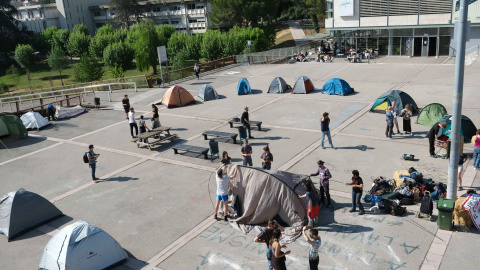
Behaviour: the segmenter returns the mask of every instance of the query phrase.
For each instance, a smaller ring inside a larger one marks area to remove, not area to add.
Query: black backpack
[[[87,157],[88,152],[85,152],[84,156],[83,154],[83,159],[84,163],[89,163],[88,155]]]
[[[402,215],[406,212],[406,208],[399,205],[394,201],[393,200],[385,199],[383,200],[384,206],[384,211],[385,213],[389,213],[394,216],[398,216]]]
[[[420,208],[420,212],[424,214],[432,215],[433,209],[433,204],[432,200],[430,196],[430,192],[426,191],[423,198],[422,197]]]

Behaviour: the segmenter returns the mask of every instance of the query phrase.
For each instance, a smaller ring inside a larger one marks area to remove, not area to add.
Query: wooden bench
[[[218,137],[223,138],[231,138],[233,141],[235,145],[236,143],[236,139],[238,135],[239,134],[234,133],[230,133],[217,131],[208,130],[202,133],[203,136],[204,134],[204,139],[207,140],[208,140],[208,136]]]
[[[153,146],[168,141],[172,142],[176,139],[177,135],[178,134],[164,135],[162,137],[161,133],[153,132],[147,132],[141,134],[136,138],[137,148],[141,147],[140,146],[140,145],[144,145],[148,147],[151,150]],[[152,137],[156,135],[160,136],[159,137],[158,139],[152,138]],[[147,140],[147,142],[144,141]]]
[[[261,121],[248,121],[250,122],[252,126],[257,126],[258,130],[261,131],[261,127],[262,123]],[[233,119],[231,120],[229,120],[228,123],[229,123],[231,128],[235,127],[233,126],[234,124],[243,125],[240,121],[236,121]]]
[[[209,148],[194,146],[184,144],[180,144],[173,147],[171,148],[173,149],[175,154],[178,154],[178,150],[182,150],[184,151],[198,153],[203,154],[205,159],[208,159],[208,154]]]

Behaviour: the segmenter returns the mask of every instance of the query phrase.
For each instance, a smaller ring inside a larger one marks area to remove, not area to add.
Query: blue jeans
[[[250,166],[253,166],[252,158],[244,158],[243,161],[243,166],[248,166],[246,165]]]
[[[439,190],[437,190],[433,192],[430,195],[430,196],[432,200],[433,201],[437,201],[439,200],[441,196],[441,191]]]
[[[265,250],[268,263],[268,268],[269,270],[273,270],[272,263],[271,264],[272,253],[268,246],[267,245]]]
[[[96,176],[95,178],[96,163],[93,163],[89,164],[89,165],[91,169],[92,180],[95,180]]]
[[[479,168],[480,162],[480,147],[474,147],[473,156],[473,165],[475,168]]]
[[[364,209],[362,203],[361,204],[362,191],[360,192],[356,192],[352,190],[352,210],[356,210],[356,206],[358,203],[359,210],[362,212],[364,212]]]
[[[322,147],[324,147],[324,140],[326,134],[327,137],[331,148],[333,148],[333,145],[330,133],[330,130],[326,130],[328,131],[322,131],[321,144]]]

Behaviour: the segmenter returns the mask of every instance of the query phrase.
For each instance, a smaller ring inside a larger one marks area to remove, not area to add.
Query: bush
[[[8,92],[8,86],[4,83],[0,81],[0,93]]]
[[[127,70],[131,65],[134,58],[134,52],[130,45],[126,44],[122,42],[119,42],[108,45],[103,52],[104,57],[104,61],[106,66],[112,68],[116,66],[120,66],[123,70]]]
[[[67,50],[69,54],[75,57],[79,57],[85,53],[87,54],[90,43],[91,37],[88,35],[86,35],[82,32],[73,32],[69,37],[67,46]]]
[[[114,38],[113,34],[108,34],[110,35],[98,35],[91,39],[91,41],[89,47],[89,53],[99,59],[103,59],[103,53],[106,47],[110,44],[114,42]]]
[[[108,73],[111,78],[123,78],[125,73],[121,66],[120,66],[117,64],[114,65],[114,66],[108,69]]]
[[[89,82],[98,80],[103,76],[104,72],[102,65],[93,57],[85,53],[84,53],[81,58],[78,64],[74,65],[74,74],[77,81],[82,82]]]

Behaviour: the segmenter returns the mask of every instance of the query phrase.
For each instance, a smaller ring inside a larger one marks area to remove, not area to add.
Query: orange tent
[[[187,90],[180,86],[175,85],[168,89],[164,95],[161,101],[161,103],[165,104],[168,108],[172,108],[184,106],[197,103],[193,97]]]

